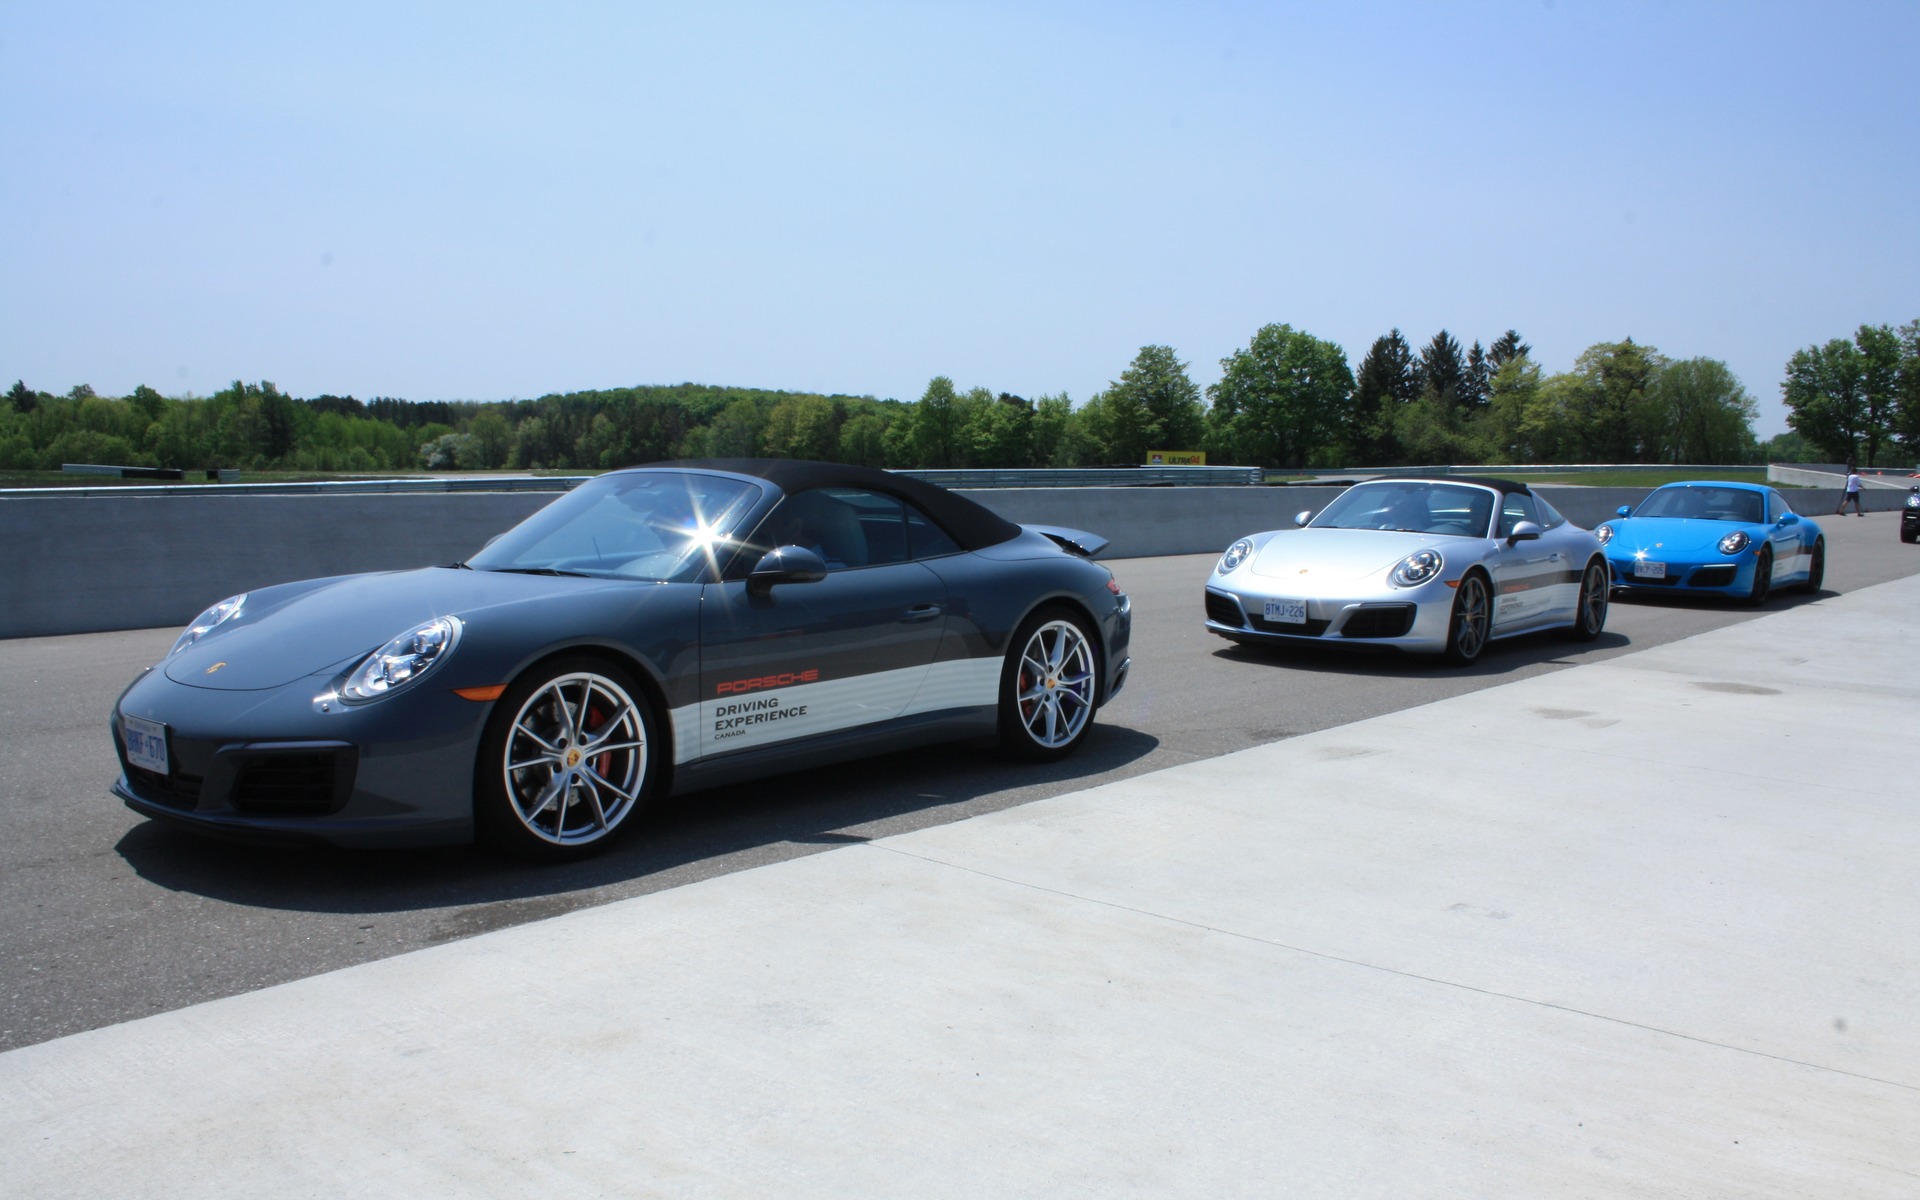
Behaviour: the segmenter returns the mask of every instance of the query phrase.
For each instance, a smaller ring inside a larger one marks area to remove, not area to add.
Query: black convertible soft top
[[[825,487],[859,488],[893,495],[917,506],[945,530],[965,550],[976,550],[1013,539],[1021,528],[971,500],[933,484],[879,469],[839,463],[763,458],[726,459],[674,460],[643,464],[649,468],[716,470],[763,479],[789,494]]]
[[[1532,495],[1531,489],[1527,484],[1511,480],[1482,476],[1459,475],[1444,477],[1442,481],[1454,481],[1471,483],[1493,488],[1505,494],[1521,494]]]

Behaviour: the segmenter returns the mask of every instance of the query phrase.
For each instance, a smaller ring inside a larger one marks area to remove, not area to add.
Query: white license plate
[[[1293,624],[1305,624],[1308,618],[1306,602],[1302,599],[1266,599],[1264,603],[1263,617],[1270,622]]]
[[[1638,578],[1662,579],[1666,577],[1666,564],[1662,562],[1643,560],[1637,560],[1634,565],[1634,575]]]
[[[163,775],[168,774],[169,766],[165,725],[122,713],[122,734],[129,764]]]

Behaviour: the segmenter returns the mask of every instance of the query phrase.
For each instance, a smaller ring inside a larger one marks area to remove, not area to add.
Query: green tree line
[[[916,401],[687,384],[606,389],[499,402],[410,402],[390,397],[288,396],[269,382],[236,382],[209,397],[166,397],[144,384],[125,397],[98,396],[85,384],[57,397],[16,382],[0,404],[0,470],[52,470],[64,463],[356,473],[428,469],[606,469],[671,458],[758,456],[830,459],[887,467],[1064,467],[1141,463],[1152,450],[1206,450],[1210,462],[1292,469],[1414,464],[1541,462],[1745,463],[1784,458],[1877,463],[1920,451],[1920,320],[1901,327],[1876,326],[1793,354],[1781,387],[1793,432],[1761,447],[1752,432],[1756,403],[1724,363],[1708,358],[1672,360],[1630,338],[1590,346],[1567,372],[1545,373],[1515,329],[1466,347],[1445,329],[1417,349],[1397,328],[1376,339],[1355,369],[1340,346],[1284,324],[1267,325],[1221,363],[1221,378],[1202,393],[1171,346],[1146,345],[1108,386],[1078,405],[1064,393],[1027,398],[936,376]]]

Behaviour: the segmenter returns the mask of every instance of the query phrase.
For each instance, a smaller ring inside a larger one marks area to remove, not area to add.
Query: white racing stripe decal
[[[940,662],[928,668],[914,667],[707,699],[671,710],[677,764],[716,754],[881,722],[894,717],[996,703],[1002,660],[996,657]]]
[[[1003,661],[997,657],[935,662],[918,692],[902,714],[908,715],[996,703]]]

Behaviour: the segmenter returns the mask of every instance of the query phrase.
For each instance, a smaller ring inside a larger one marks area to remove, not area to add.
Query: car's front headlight
[[[1744,531],[1736,530],[1722,538],[1718,544],[1718,548],[1721,553],[1727,555],[1737,554],[1746,549],[1750,542],[1748,534]]]
[[[1611,524],[1603,524],[1594,530],[1595,535],[1603,546],[1608,544],[1612,540],[1615,531]]]
[[[241,593],[211,606],[198,615],[178,637],[168,653],[169,658],[192,645],[217,626],[237,616],[241,611],[248,594]]]
[[[1250,539],[1242,538],[1237,540],[1226,550],[1217,568],[1219,574],[1231,573],[1252,555],[1254,548]]]
[[[1390,581],[1401,586],[1416,586],[1429,581],[1439,575],[1444,566],[1443,558],[1439,552],[1429,549],[1414,553],[1395,566],[1390,574]]]
[[[1910,508],[1920,508],[1920,494],[1910,494],[1905,501],[1905,507]]]
[[[459,640],[463,626],[459,618],[448,616],[425,622],[391,640],[354,669],[339,690],[339,698],[349,704],[370,702],[384,697],[415,681],[449,656]]]

